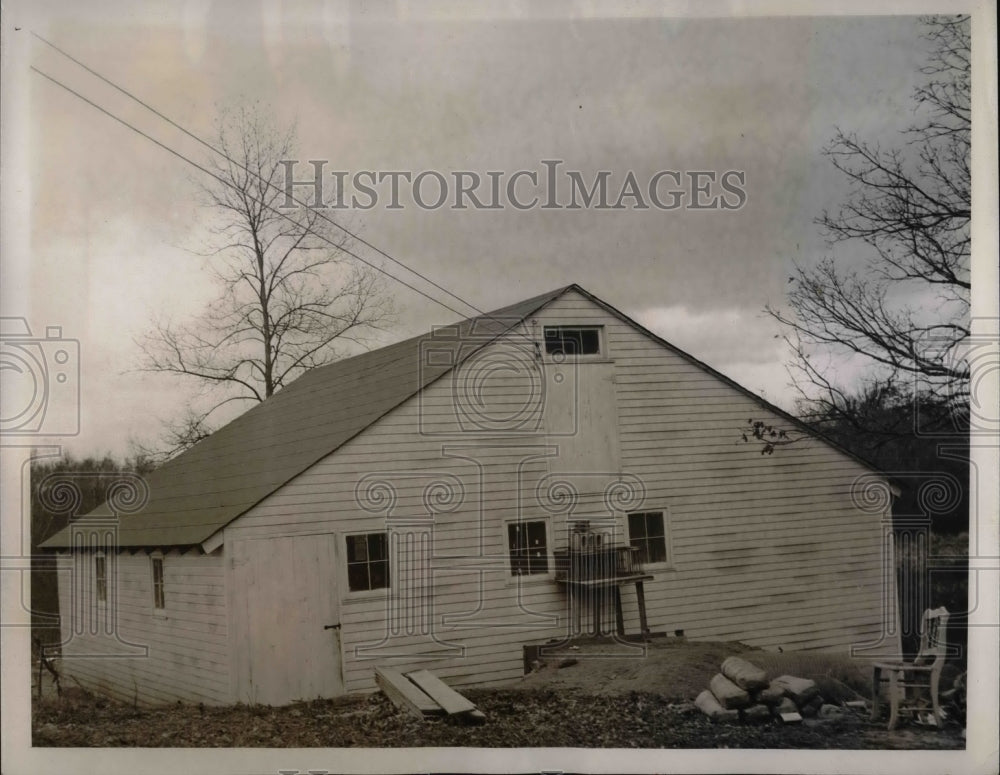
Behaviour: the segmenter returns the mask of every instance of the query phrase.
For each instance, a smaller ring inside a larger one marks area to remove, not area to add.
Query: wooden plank
[[[463,713],[476,710],[476,706],[470,701],[454,690],[427,670],[420,670],[406,674],[408,678],[425,692],[449,714]]]
[[[421,718],[427,715],[439,714],[444,710],[440,705],[406,677],[394,669],[375,667],[375,682],[397,707],[408,711]]]

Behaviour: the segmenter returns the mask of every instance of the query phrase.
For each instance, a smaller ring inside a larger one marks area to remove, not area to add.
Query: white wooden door
[[[233,545],[233,616],[237,690],[237,699],[242,702],[275,705],[343,694],[343,687],[339,626],[326,629],[330,625],[339,625],[339,598],[336,582],[336,534],[313,534],[236,540]]]
[[[614,474],[620,470],[620,459],[618,447],[618,423],[613,363],[583,363],[546,364],[546,398],[544,410],[545,427],[548,433],[548,443],[558,447],[558,455],[548,458],[549,473],[596,474]],[[595,479],[591,486],[603,487],[599,480]],[[577,486],[587,487],[583,480]]]

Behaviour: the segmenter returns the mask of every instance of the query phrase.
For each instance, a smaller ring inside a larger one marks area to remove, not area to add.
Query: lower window
[[[385,532],[347,536],[347,561],[348,583],[350,591],[366,591],[390,587],[388,544],[388,537]]]
[[[667,562],[667,554],[664,512],[643,512],[628,514],[629,544],[639,549],[638,561],[644,564]]]
[[[544,521],[515,522],[508,525],[508,545],[512,575],[518,576],[523,575],[544,574],[548,573],[548,555],[546,525]]]

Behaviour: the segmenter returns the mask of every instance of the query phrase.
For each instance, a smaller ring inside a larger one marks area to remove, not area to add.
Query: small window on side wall
[[[388,547],[388,535],[383,532],[347,536],[347,561],[348,584],[350,591],[368,591],[390,587],[390,569]]]
[[[668,561],[664,511],[634,513],[628,514],[629,544],[639,549],[638,561],[644,564],[661,563]]]
[[[511,571],[512,575],[517,576],[544,574],[548,574],[548,554],[546,524],[544,521],[529,521],[508,524],[508,543]]]
[[[107,572],[106,557],[103,555],[95,555],[95,588],[96,598],[98,602],[106,602],[107,598]]]
[[[545,350],[547,355],[601,355],[601,328],[597,326],[546,326],[544,330],[545,344]]]
[[[154,609],[161,610],[165,608],[164,575],[163,557],[152,557],[152,581],[153,601]]]

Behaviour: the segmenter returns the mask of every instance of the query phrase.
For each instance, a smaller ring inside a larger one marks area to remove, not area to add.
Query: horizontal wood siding
[[[734,640],[765,648],[841,650],[879,640],[884,627],[883,599],[892,594],[882,570],[882,517],[857,509],[852,500],[852,486],[870,471],[845,454],[812,438],[761,456],[759,444],[742,444],[741,433],[749,418],[790,430],[791,424],[745,394],[574,292],[551,303],[537,316],[541,324],[554,321],[604,325],[610,358],[614,359],[621,469],[638,475],[646,488],[646,509],[668,509],[672,564],[654,568],[655,580],[646,583],[646,603],[651,629],[671,633],[680,629],[690,638]],[[626,588],[622,597],[627,622],[637,616],[634,593]]]
[[[63,645],[62,671],[88,688],[143,705],[181,702],[223,704],[231,702],[227,629],[224,563],[220,552],[210,555],[174,551],[163,554],[164,608],[154,611],[150,555],[143,553],[119,553],[109,565],[108,603],[94,610],[93,557],[86,553],[75,555],[86,562],[86,572],[82,576],[73,572],[74,555],[64,551],[59,557],[59,587]],[[82,612],[74,627],[73,611]]]
[[[670,566],[654,566],[645,590],[650,627],[655,631],[683,630],[688,637],[737,640],[768,648],[840,648],[876,640],[882,628],[881,519],[853,507],[851,484],[868,469],[825,444],[812,439],[763,457],[755,445],[739,443],[740,430],[748,418],[786,424],[752,399],[573,292],[542,310],[515,336],[536,335],[549,323],[590,323],[604,326],[613,367],[620,471],[636,476],[647,492],[643,509],[669,509]],[[334,574],[340,597],[342,666],[346,691],[375,690],[375,664],[406,670],[427,667],[455,686],[516,677],[522,673],[522,645],[567,636],[570,625],[566,592],[549,577],[512,578],[507,555],[506,523],[519,517],[547,521],[551,547],[565,547],[571,522],[584,517],[612,527],[617,541],[626,540],[624,513],[609,510],[596,484],[565,511],[539,497],[552,466],[541,452],[561,437],[527,421],[518,433],[484,433],[456,409],[469,384],[448,374],[258,504],[225,529],[225,553],[240,539],[336,532],[343,565],[344,534],[383,531],[388,522],[433,546],[426,577],[408,585],[408,595],[429,601],[430,633],[420,632],[421,618],[384,592],[350,594],[342,568]],[[510,359],[518,367],[491,379],[483,398],[492,417],[521,408],[531,392],[537,360]],[[359,494],[358,485],[381,478],[393,492],[382,511]],[[623,587],[626,630],[638,630],[635,589]],[[427,489],[436,479],[458,484],[459,493],[435,502]],[[233,650],[247,647],[234,638]],[[399,563],[416,559],[404,553]]]
[[[239,539],[306,533],[337,533],[342,560],[346,534],[386,530],[387,516],[355,489],[366,476],[384,480],[394,491],[390,522],[411,521],[413,526],[399,528],[399,535],[426,536],[433,546],[430,575],[409,587],[429,600],[430,631],[421,633],[404,601],[389,602],[386,593],[353,594],[347,591],[346,573],[336,574],[341,596],[341,646],[346,691],[375,690],[374,668],[377,663],[404,670],[429,668],[450,683],[460,685],[517,677],[523,673],[522,644],[560,636],[566,629],[565,596],[550,577],[530,577],[519,584],[511,574],[507,552],[506,522],[516,520],[525,500],[519,493],[531,492],[547,470],[542,454],[548,444],[539,411],[522,413],[526,420],[519,431],[489,434],[469,425],[461,403],[468,387],[460,376],[447,375],[253,508],[225,529],[226,552]],[[503,417],[531,402],[537,370],[532,351],[528,364],[536,373],[513,372],[490,377],[481,412],[484,417]],[[442,502],[433,499],[434,482],[446,482]],[[556,537],[555,520],[551,520],[549,542],[566,541]],[[401,582],[394,564],[394,588]],[[404,562],[410,557],[405,552],[396,561]]]

